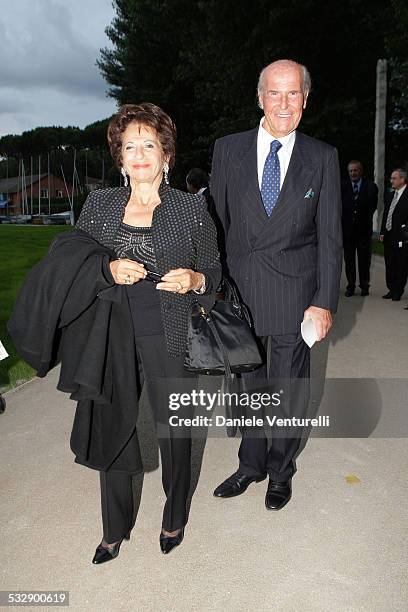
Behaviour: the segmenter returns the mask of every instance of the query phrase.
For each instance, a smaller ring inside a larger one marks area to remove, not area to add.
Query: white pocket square
[[[314,193],[313,189],[311,188],[305,193],[304,197],[305,199],[308,198],[313,198],[315,194]]]

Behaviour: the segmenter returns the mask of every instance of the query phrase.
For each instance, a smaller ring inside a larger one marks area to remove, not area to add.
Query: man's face
[[[266,70],[263,80],[262,89],[258,96],[260,106],[264,110],[265,120],[263,127],[273,136],[277,138],[288,135],[296,129],[301,119],[303,110],[306,106],[307,96],[307,92],[304,94],[302,90],[302,73],[300,67],[289,65],[287,66],[273,66]]]
[[[405,185],[405,178],[401,177],[398,171],[393,171],[395,172],[392,172],[390,181],[391,183],[392,189],[399,189]]]
[[[363,171],[362,166],[359,164],[349,164],[348,166],[348,170],[349,176],[352,181],[358,181],[362,177]]]

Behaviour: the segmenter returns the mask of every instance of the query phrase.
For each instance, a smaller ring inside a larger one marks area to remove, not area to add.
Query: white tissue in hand
[[[301,324],[301,334],[303,339],[307,345],[311,348],[318,339],[318,337],[314,321],[310,318],[306,318]]]
[[[0,360],[2,360],[8,357],[9,356],[6,350],[1,341],[0,342]]]

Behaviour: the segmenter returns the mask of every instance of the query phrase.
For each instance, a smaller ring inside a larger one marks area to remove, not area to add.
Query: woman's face
[[[142,124],[134,123],[130,123],[123,133],[122,138],[122,164],[132,183],[153,183],[159,176],[161,181],[165,157],[160,143],[155,130]]]

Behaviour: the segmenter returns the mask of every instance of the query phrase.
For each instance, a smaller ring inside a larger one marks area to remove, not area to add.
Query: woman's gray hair
[[[303,94],[309,94],[311,90],[311,78],[310,74],[308,70],[305,66],[292,60],[284,59],[282,60],[278,60],[264,67],[261,72],[259,76],[258,84],[257,89],[258,94],[262,93],[263,89],[263,83],[266,70],[272,67],[283,65],[291,65],[300,68],[302,75],[302,90]]]

